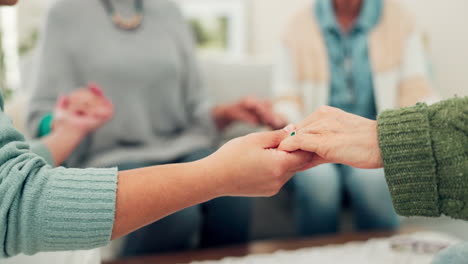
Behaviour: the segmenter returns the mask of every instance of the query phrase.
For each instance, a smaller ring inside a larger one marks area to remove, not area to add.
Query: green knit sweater
[[[51,156],[43,144],[35,143],[35,152],[46,157],[44,159],[30,151],[30,146],[19,132],[14,129],[10,121],[3,112],[3,100],[0,94],[0,259],[22,253],[30,255],[40,251],[51,251],[89,249],[106,245],[110,239],[114,221],[117,181],[117,169],[93,169],[81,170],[77,169],[53,168],[46,163],[51,161]]]
[[[454,218],[468,220],[468,97],[451,99],[431,106],[421,104],[399,110],[385,112],[379,117],[378,125],[380,145],[388,184],[396,211],[402,216],[421,216],[436,217],[443,214]]]

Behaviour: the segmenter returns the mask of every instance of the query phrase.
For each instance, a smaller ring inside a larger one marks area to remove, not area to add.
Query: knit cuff
[[[436,161],[433,155],[428,114],[428,107],[424,104],[419,104],[415,106],[394,111],[386,111],[378,119],[379,140],[385,171],[387,181],[395,209],[397,213],[403,216],[424,216],[433,217],[440,216],[438,188],[438,183],[436,171]]]
[[[42,237],[44,238],[42,251],[52,251],[69,250],[90,249],[104,246],[109,243],[112,233],[115,215],[116,201],[116,195],[118,174],[117,169],[70,169],[58,168],[52,170],[52,176],[45,189],[46,196],[43,205],[43,209],[39,212],[46,213],[45,220],[47,222],[40,226],[44,227]]]

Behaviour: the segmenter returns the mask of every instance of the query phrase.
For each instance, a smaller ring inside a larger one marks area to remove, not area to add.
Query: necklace
[[[114,24],[119,28],[125,30],[134,30],[140,27],[142,23],[143,19],[143,0],[134,0],[134,7],[135,13],[132,17],[127,19],[122,17],[120,13],[115,10],[115,8],[110,0],[101,0],[109,16]]]

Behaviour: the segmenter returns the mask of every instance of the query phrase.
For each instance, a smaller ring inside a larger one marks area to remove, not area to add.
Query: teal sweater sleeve
[[[42,251],[76,250],[96,248],[107,244],[110,239],[114,222],[117,182],[117,169],[77,169],[53,168],[42,158],[30,151],[30,147],[21,134],[14,129],[9,119],[0,110],[0,258],[10,257],[20,253],[30,255]]]
[[[386,111],[380,116],[378,122],[379,138],[386,176],[390,191],[396,211],[402,216],[423,216],[436,217],[443,214],[454,218],[468,220],[468,97],[451,99],[431,106],[420,104],[413,107],[392,111]]]
[[[55,162],[54,161],[51,153],[49,150],[41,141],[37,140],[38,141],[28,141],[28,143],[30,146],[30,151],[41,157],[45,160],[47,164],[51,166],[55,166]]]

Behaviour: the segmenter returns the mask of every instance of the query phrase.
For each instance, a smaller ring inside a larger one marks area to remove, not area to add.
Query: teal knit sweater
[[[399,110],[385,112],[378,118],[380,145],[388,184],[396,211],[402,216],[423,216],[436,217],[443,214],[454,218],[468,220],[468,97],[449,100],[430,106],[422,104]]]
[[[45,146],[35,142],[33,151],[45,157],[45,159],[30,151],[30,146],[19,132],[13,128],[12,124],[3,112],[3,100],[0,94],[0,259],[22,253],[30,255],[40,251],[51,251],[89,249],[106,245],[110,239],[114,221],[117,181],[117,169],[93,169],[81,170],[77,169],[53,168],[46,163],[51,163],[51,156]]]

